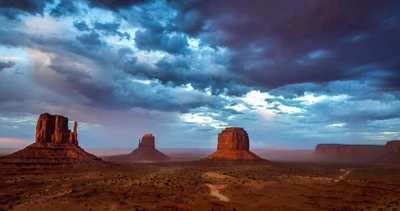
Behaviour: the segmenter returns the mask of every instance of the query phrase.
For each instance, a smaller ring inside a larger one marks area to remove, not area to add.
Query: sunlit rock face
[[[45,114],[41,114],[37,122],[36,131],[36,138],[35,143],[45,143],[64,144],[68,143],[78,145],[77,134],[77,122],[74,122],[74,131],[72,132],[68,128],[68,118],[60,115],[51,115],[47,113],[43,113]]]
[[[237,127],[228,127],[230,128],[225,128],[222,132],[218,134],[218,138],[217,151],[207,157],[206,159],[215,159],[236,160],[262,160],[260,157],[249,151],[249,138],[247,132],[243,128]]]

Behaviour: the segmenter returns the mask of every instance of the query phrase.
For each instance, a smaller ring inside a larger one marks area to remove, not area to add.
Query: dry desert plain
[[[172,160],[167,162],[128,162],[108,163],[107,167],[51,167],[28,167],[0,168],[0,210],[400,210],[400,168],[394,167],[305,162],[273,162],[269,161],[247,162],[185,161],[176,161]]]

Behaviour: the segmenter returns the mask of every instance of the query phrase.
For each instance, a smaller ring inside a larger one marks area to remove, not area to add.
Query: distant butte
[[[159,161],[168,160],[171,158],[170,157],[157,150],[155,147],[155,137],[151,134],[145,134],[142,138],[138,143],[138,148],[134,150],[129,154],[124,155],[110,156],[105,159],[114,160],[121,160],[142,161]]]
[[[84,151],[78,144],[77,122],[74,122],[74,128],[72,132],[68,128],[68,118],[60,115],[51,115],[47,113],[42,113],[37,121],[36,132],[36,138],[35,142],[27,147],[1,159],[0,163],[7,165],[21,165],[32,166],[39,165],[54,166],[76,164],[90,165],[104,163],[101,159],[91,154]]]
[[[243,128],[237,127],[228,127],[230,128],[225,128],[222,132],[218,134],[218,138],[217,151],[210,155],[206,157],[206,160],[213,160],[217,159],[228,160],[264,160],[249,150],[249,138],[247,132]]]
[[[388,141],[385,145],[385,154],[375,161],[379,164],[398,165],[400,165],[400,140],[391,140],[393,141]]]

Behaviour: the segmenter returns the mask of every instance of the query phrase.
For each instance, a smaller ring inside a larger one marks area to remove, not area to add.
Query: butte
[[[207,156],[205,160],[225,160],[246,161],[259,161],[264,160],[249,150],[249,140],[247,132],[243,128],[237,127],[227,127],[222,132],[218,134],[218,140],[217,151]]]
[[[379,159],[378,158],[376,163],[380,164],[389,165],[400,165],[400,140],[391,140],[393,141],[388,141],[385,145],[385,154],[381,157]]]
[[[129,154],[116,156],[111,156],[106,159],[112,160],[116,160],[135,161],[159,161],[168,160],[171,158],[170,157],[157,150],[155,147],[155,137],[151,134],[145,134],[139,142],[138,144],[138,148],[134,150]]]
[[[60,115],[51,115],[47,113],[42,113],[37,121],[36,132],[36,138],[34,143],[20,150],[1,159],[0,163],[4,165],[11,166],[13,165],[18,166],[68,166],[77,164],[78,166],[81,164],[86,167],[106,164],[101,159],[83,150],[78,144],[77,122],[74,122],[74,127],[73,131],[68,129],[68,118]]]

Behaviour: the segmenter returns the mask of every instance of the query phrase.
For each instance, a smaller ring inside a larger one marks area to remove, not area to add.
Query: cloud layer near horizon
[[[135,147],[139,138],[145,133],[154,133],[159,147],[215,148],[217,133],[227,126],[242,126],[249,132],[252,147],[312,148],[318,143],[350,143],[383,144],[390,139],[400,139],[400,49],[395,45],[400,42],[400,3],[393,1],[335,1],[253,0],[249,3],[237,0],[187,0],[183,1],[163,0],[129,0],[117,1],[95,0],[23,0],[19,1],[0,1],[0,138],[34,139],[36,118],[43,112],[62,114],[80,122],[80,144],[90,147]]]

